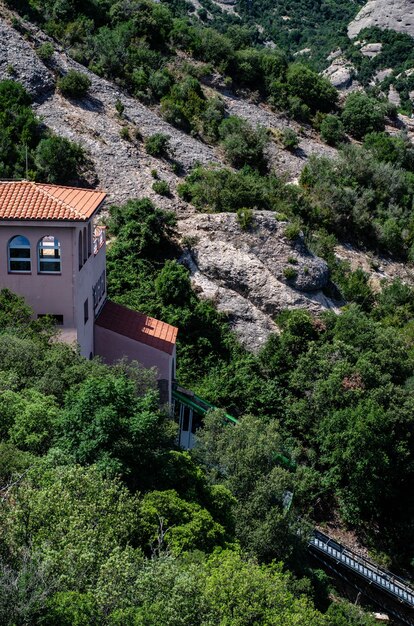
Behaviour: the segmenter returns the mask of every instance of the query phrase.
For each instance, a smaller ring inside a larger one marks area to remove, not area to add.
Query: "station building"
[[[80,353],[88,358],[98,355],[109,364],[122,358],[139,361],[144,367],[156,367],[162,401],[171,403],[173,382],[175,378],[177,328],[143,314],[111,302],[107,297],[106,278],[106,245],[105,228],[96,220],[107,196],[101,191],[25,181],[0,181],[0,288],[7,288],[24,298],[37,317],[49,315],[55,318],[61,341],[78,344]]]

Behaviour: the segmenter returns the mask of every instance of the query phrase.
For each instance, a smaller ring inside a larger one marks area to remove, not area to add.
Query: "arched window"
[[[53,236],[45,236],[38,242],[38,273],[57,273],[61,272],[61,252],[59,240]]]
[[[91,222],[89,222],[88,225],[88,259],[91,255],[92,251],[92,235]]]
[[[8,248],[8,272],[31,272],[31,249],[29,240],[23,236],[15,236],[9,241]]]
[[[79,266],[79,270],[82,268],[83,264],[83,246],[82,231],[81,229],[79,233],[78,252]]]
[[[86,226],[83,230],[83,262],[85,263],[87,260],[87,231]]]

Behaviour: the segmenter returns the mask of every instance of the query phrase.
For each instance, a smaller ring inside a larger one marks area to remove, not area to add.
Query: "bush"
[[[298,98],[305,103],[313,111],[330,112],[336,105],[338,94],[337,90],[332,86],[328,80],[322,77],[316,72],[301,63],[295,63],[288,68],[287,75],[287,79],[290,95]]]
[[[293,223],[288,224],[285,229],[284,231],[284,235],[288,240],[293,241],[300,235],[301,229],[300,225],[296,222],[291,222]]]
[[[35,154],[35,162],[42,180],[51,183],[65,184],[69,182],[72,182],[80,177],[82,168],[86,165],[86,160],[84,152],[81,146],[71,142],[64,138],[51,136],[53,137],[42,139],[36,149]]]
[[[145,140],[145,146],[146,152],[150,155],[154,157],[167,157],[170,149],[170,144],[169,142],[170,136],[162,133],[156,133],[152,135]]]
[[[165,181],[157,181],[153,183],[152,188],[157,194],[164,196],[169,196],[170,194],[170,189],[168,183]]]
[[[123,126],[120,131],[120,137],[125,140],[130,140],[130,134],[129,129],[127,126]]]
[[[295,131],[291,128],[287,128],[282,131],[282,135],[281,139],[284,148],[290,151],[294,151],[299,145],[299,140],[297,135]]]
[[[297,270],[292,267],[289,266],[284,268],[283,273],[286,280],[294,280],[297,276]]]
[[[252,225],[253,221],[253,212],[251,209],[247,208],[240,208],[237,212],[237,218],[240,226],[242,230],[249,230]]]
[[[245,165],[249,165],[255,168],[259,168],[264,165],[264,149],[268,140],[266,131],[262,126],[255,129],[245,120],[231,115],[230,117],[222,121],[219,127],[219,135],[228,161],[235,167],[241,167]]]
[[[121,100],[119,99],[117,99],[115,103],[115,108],[120,118],[122,118],[124,111],[125,108]]]
[[[345,136],[344,130],[344,126],[342,122],[338,116],[329,114],[325,117],[321,123],[320,128],[320,133],[322,138],[328,145],[335,146],[339,144],[344,140]]]
[[[54,52],[54,48],[51,42],[44,42],[40,47],[36,49],[36,52],[39,58],[43,61],[49,61],[52,57]]]
[[[57,85],[59,91],[66,97],[74,98],[76,99],[84,97],[91,85],[90,79],[83,73],[74,70],[70,70],[67,74],[58,80]]]
[[[346,130],[350,134],[357,139],[362,139],[368,133],[384,130],[385,122],[385,118],[383,106],[376,100],[363,93],[351,93],[347,98],[341,117]]]

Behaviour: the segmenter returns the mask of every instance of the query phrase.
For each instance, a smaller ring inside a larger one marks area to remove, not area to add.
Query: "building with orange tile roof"
[[[57,322],[62,340],[77,343],[82,355],[91,358],[95,355],[101,356],[108,364],[124,357],[157,369],[163,401],[171,401],[172,383],[175,376],[175,346],[178,329],[167,324],[108,301],[106,289],[106,252],[105,229],[97,223],[96,218],[107,196],[101,191],[25,181],[0,182],[0,288],[6,287],[25,298],[37,317],[50,314]]]

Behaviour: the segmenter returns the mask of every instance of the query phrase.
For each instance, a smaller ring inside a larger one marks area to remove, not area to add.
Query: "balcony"
[[[100,249],[104,246],[106,239],[106,228],[103,226],[97,226],[94,228],[93,245],[93,251],[95,256],[97,255]]]

